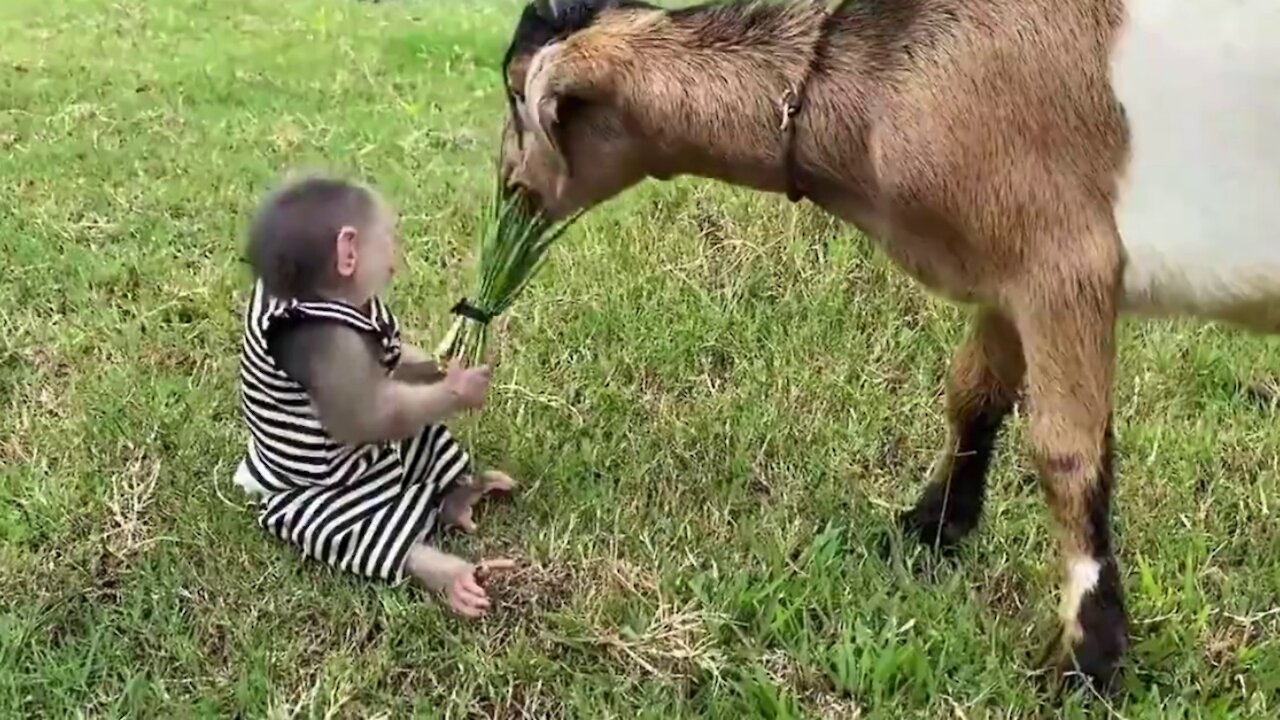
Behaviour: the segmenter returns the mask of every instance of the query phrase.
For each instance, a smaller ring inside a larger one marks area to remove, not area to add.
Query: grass
[[[247,211],[285,169],[328,165],[381,185],[404,211],[409,265],[391,296],[413,341],[432,348],[470,279],[469,254],[503,109],[494,69],[514,18],[515,0],[362,3],[349,0],[8,0],[0,5],[0,658],[0,716],[184,717],[207,716],[671,717],[994,718],[1053,715],[1029,676],[1054,617],[1056,564],[1042,501],[1028,474],[1022,419],[1006,435],[985,523],[954,566],[876,553],[876,541],[914,497],[941,430],[939,381],[963,326],[960,311],[926,296],[849,229],[781,200],[692,180],[643,187],[581,220],[516,307],[496,346],[503,358],[488,413],[457,428],[474,451],[524,480],[518,503],[483,510],[480,537],[449,541],[459,553],[516,555],[524,569],[503,586],[499,610],[484,624],[464,624],[411,590],[366,584],[302,561],[261,534],[229,477],[245,446],[236,398],[236,352],[248,278],[238,254]],[[1120,468],[1117,533],[1136,638],[1124,691],[1106,704],[1080,696],[1065,699],[1065,716],[1273,718],[1280,710],[1280,436],[1275,407],[1251,400],[1241,384],[1280,375],[1279,345],[1208,325],[1125,323],[1117,395]]]

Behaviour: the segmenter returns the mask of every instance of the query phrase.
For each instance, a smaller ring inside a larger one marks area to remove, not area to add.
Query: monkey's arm
[[[331,323],[309,322],[282,331],[270,341],[270,350],[280,367],[307,389],[325,428],[338,441],[353,444],[409,438],[419,432],[425,425],[438,422],[460,408],[457,397],[441,383],[426,385],[411,384],[388,376],[377,361],[376,350],[369,340],[351,328]]]
[[[407,383],[426,384],[438,382],[444,378],[444,373],[434,359],[421,349],[409,343],[403,343],[401,350],[401,359],[393,373],[394,377]]]

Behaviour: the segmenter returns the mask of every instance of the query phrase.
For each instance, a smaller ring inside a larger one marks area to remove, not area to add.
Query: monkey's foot
[[[479,473],[480,482],[478,486],[459,486],[452,490],[442,501],[441,516],[446,526],[456,528],[465,533],[473,533],[476,527],[473,517],[473,508],[484,496],[497,495],[505,496],[512,493],[517,485],[514,479],[501,471],[490,470]]]

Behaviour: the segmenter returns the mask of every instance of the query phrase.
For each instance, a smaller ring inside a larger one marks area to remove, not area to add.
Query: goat
[[[1112,392],[1118,315],[1196,317],[1266,334],[1280,333],[1280,14],[1277,0],[1244,0],[1208,5],[1172,0],[862,0],[828,9],[814,2],[732,0],[669,10],[635,0],[539,0],[524,7],[503,64],[511,112],[505,121],[500,168],[505,182],[553,218],[601,203],[645,179],[693,175],[809,201],[857,227],[927,290],[974,311],[968,336],[955,353],[946,380],[947,435],[917,505],[899,518],[905,530],[931,545],[952,547],[978,525],[995,439],[1020,392],[1030,401],[1029,439],[1064,561],[1059,632],[1044,662],[1103,688],[1111,683],[1129,644],[1129,625],[1110,526],[1113,470]]]

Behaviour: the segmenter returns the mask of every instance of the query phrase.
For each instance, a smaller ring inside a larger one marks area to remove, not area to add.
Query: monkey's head
[[[262,279],[269,293],[280,298],[321,298],[345,300],[358,306],[384,291],[395,271],[398,260],[395,213],[373,189],[348,181],[324,177],[309,177],[291,182],[270,195],[260,206],[250,228],[246,254],[255,274]]]

